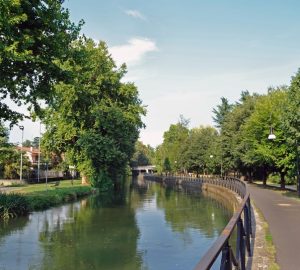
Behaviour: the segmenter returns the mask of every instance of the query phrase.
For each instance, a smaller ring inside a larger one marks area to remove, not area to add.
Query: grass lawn
[[[29,184],[14,190],[12,191],[15,193],[21,193],[23,194],[37,192],[42,192],[48,190],[53,190],[67,188],[83,186],[81,184],[81,180],[79,179],[75,179],[77,180],[73,180],[73,186],[71,180],[61,180],[59,185],[58,186],[54,186],[55,182],[49,182],[46,186],[46,183]]]

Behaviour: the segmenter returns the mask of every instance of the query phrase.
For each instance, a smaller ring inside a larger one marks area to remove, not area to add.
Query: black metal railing
[[[236,178],[229,177],[209,176],[191,177],[193,176],[163,175],[148,175],[144,175],[146,180],[152,180],[162,182],[172,181],[177,184],[188,183],[197,183],[201,185],[206,184],[221,186],[230,190],[237,194],[242,200],[239,204],[237,209],[227,225],[218,238],[199,262],[196,266],[194,270],[208,270],[213,266],[220,254],[221,256],[220,270],[231,270],[233,266],[237,269],[246,270],[246,258],[252,256],[251,243],[252,232],[250,195],[244,182]],[[236,248],[235,253],[230,243],[230,239],[236,230]]]

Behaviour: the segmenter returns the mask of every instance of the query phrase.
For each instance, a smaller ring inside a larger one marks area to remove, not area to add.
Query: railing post
[[[226,241],[226,242],[222,249],[222,256],[221,261],[220,270],[232,270],[232,265],[230,253],[230,247],[228,243],[228,241]]]
[[[251,238],[253,234],[252,231],[252,218],[251,214],[252,216],[252,211],[250,198],[249,196],[248,200],[247,204],[248,202],[249,214],[249,227]]]
[[[248,254],[251,258],[252,254],[251,256],[250,239],[250,234],[249,217],[249,210],[246,202],[244,209],[244,225],[246,237],[246,245]]]
[[[243,223],[241,218],[240,217],[237,223],[237,239],[236,254],[237,260],[240,264],[240,268],[241,270],[245,270],[245,245],[244,234]]]

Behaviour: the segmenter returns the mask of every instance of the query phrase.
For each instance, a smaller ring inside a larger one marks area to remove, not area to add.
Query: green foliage
[[[92,188],[88,186],[76,186],[78,187],[58,188],[51,190],[38,191],[24,194],[12,194],[0,193],[0,219],[7,220],[7,219],[27,214],[32,211],[41,210],[67,202],[71,202],[88,195],[92,193]]]
[[[171,166],[170,161],[168,157],[167,156],[164,160],[163,167],[163,171],[166,172],[170,172],[171,170]]]
[[[225,173],[232,171],[239,171],[245,173],[248,168],[241,160],[241,154],[245,151],[247,151],[247,149],[243,142],[242,127],[247,121],[255,109],[256,100],[260,97],[256,94],[252,95],[248,95],[242,94],[242,96],[239,103],[236,103],[233,107],[231,112],[227,114],[221,130],[220,147],[221,154],[222,158],[223,169]]]
[[[216,106],[218,107],[213,109],[213,114],[216,116],[213,116],[213,120],[216,124],[217,129],[218,128],[220,128],[223,126],[225,119],[226,115],[232,111],[233,105],[229,103],[229,101],[224,97],[222,97],[221,100],[221,104]]]
[[[137,141],[135,145],[135,151],[131,160],[130,165],[133,166],[142,166],[149,165],[153,164],[154,160],[154,149],[149,145],[144,145],[141,141]]]
[[[293,175],[297,175],[297,169],[298,171],[298,177],[300,177],[300,163],[299,165],[300,160],[299,155],[300,157],[300,68],[294,77],[292,78],[291,84],[288,90],[287,101],[282,119],[283,125],[283,131],[285,132],[287,139],[286,141],[289,147],[291,156],[291,163]]]
[[[29,140],[25,140],[23,143],[23,147],[31,147],[32,145],[31,141]]]
[[[8,129],[4,127],[4,126],[0,121],[0,177],[3,177],[9,179],[14,179],[19,178],[20,170],[20,160],[21,156],[19,151],[16,150],[15,146],[8,142],[8,135],[9,137]],[[30,170],[30,164],[28,158],[23,154],[23,175],[25,179],[28,174],[29,174]]]
[[[23,144],[24,147],[32,147],[38,149],[39,147],[39,137],[35,137],[32,141],[27,139],[27,140],[24,141]]]
[[[156,154],[155,161],[158,171],[165,171],[165,165],[166,157],[170,163],[170,167],[168,171],[176,172],[180,167],[182,163],[181,158],[182,148],[184,144],[188,137],[189,132],[188,127],[189,121],[182,116],[180,116],[180,119],[177,124],[170,125],[169,130],[164,133],[164,139],[163,144],[156,149]]]
[[[117,69],[113,60],[110,56],[105,43],[101,41],[97,46],[92,40],[84,38],[73,44],[73,56],[66,62],[62,64],[61,68],[68,71],[72,76],[69,82],[55,85],[55,99],[51,102],[45,113],[45,121],[47,129],[42,141],[43,147],[48,153],[53,152],[59,154],[64,153],[67,162],[71,165],[75,165],[80,172],[82,176],[88,177],[92,185],[102,188],[116,183],[124,173],[126,166],[134,152],[134,146],[139,134],[139,130],[144,126],[140,117],[146,113],[138,97],[137,87],[132,83],[122,83],[121,79],[127,71],[125,65]]]
[[[219,168],[220,164],[220,158],[217,151],[218,134],[216,130],[212,127],[205,127],[201,126],[200,128],[195,128],[191,130],[189,136],[184,145],[182,155],[182,166],[187,170],[191,172],[212,173],[216,173]]]
[[[213,119],[219,129],[219,132],[209,127],[189,130],[180,124],[170,126],[169,130],[165,132],[163,144],[157,147],[155,161],[159,172],[163,171],[166,158],[170,160],[171,171],[180,171],[202,173],[220,173],[222,167],[222,173],[228,174],[239,173],[250,179],[254,178],[266,181],[268,175],[276,173],[280,176],[281,188],[285,185],[286,177],[290,183],[295,183],[295,175],[297,175],[297,162],[299,170],[300,140],[300,71],[293,77],[290,87],[283,86],[269,89],[266,95],[251,94],[247,91],[242,91],[240,100],[234,104],[230,104],[226,98],[222,97],[221,102],[213,111]],[[276,140],[269,140],[268,137],[271,126],[276,136]]]
[[[26,200],[24,196],[17,194],[10,194],[0,193],[0,219],[6,220],[10,218],[27,214],[29,212],[29,208]]]
[[[50,100],[52,96],[52,88],[53,82],[64,80],[68,76],[55,60],[63,61],[68,58],[70,50],[70,44],[77,38],[82,22],[77,26],[69,21],[69,12],[62,7],[63,0],[39,0],[33,1],[13,0],[0,0],[0,35],[1,39],[0,46],[0,101],[8,97],[19,106],[22,104],[31,104],[33,109],[38,113],[40,112],[38,101],[39,99]],[[9,120],[14,125],[23,115],[12,110],[7,104],[0,102],[0,119]]]
[[[24,195],[24,197],[28,206],[29,211],[43,210],[63,203],[68,202],[74,201],[90,194],[92,190],[91,187],[85,186],[79,187],[57,188],[53,190],[47,190],[30,193]]]
[[[263,96],[258,99],[256,103],[255,110],[243,127],[242,138],[243,136],[243,142],[248,146],[242,158],[245,164],[262,166],[272,168],[280,172],[284,172],[286,173],[290,166],[291,162],[291,157],[289,153],[290,152],[286,143],[286,135],[282,128],[281,119],[283,113],[284,107],[287,102],[287,93],[285,88],[271,89],[268,95]],[[268,140],[268,138],[270,127],[273,127],[276,134],[276,139],[273,141]]]

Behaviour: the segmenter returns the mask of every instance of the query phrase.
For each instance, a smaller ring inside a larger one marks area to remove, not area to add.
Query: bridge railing
[[[220,270],[230,270],[233,266],[237,269],[246,270],[246,251],[249,258],[252,257],[251,242],[252,235],[251,216],[251,208],[250,195],[244,182],[236,178],[229,177],[211,176],[192,177],[190,176],[162,175],[146,175],[143,177],[147,180],[152,180],[164,182],[165,181],[172,180],[177,183],[189,182],[193,182],[201,184],[210,184],[224,187],[236,193],[242,200],[229,222],[218,238],[201,259],[194,269],[197,270],[208,270],[213,266],[220,254],[221,256]],[[236,243],[236,248],[235,253],[230,243],[230,239],[235,231],[237,232]]]

